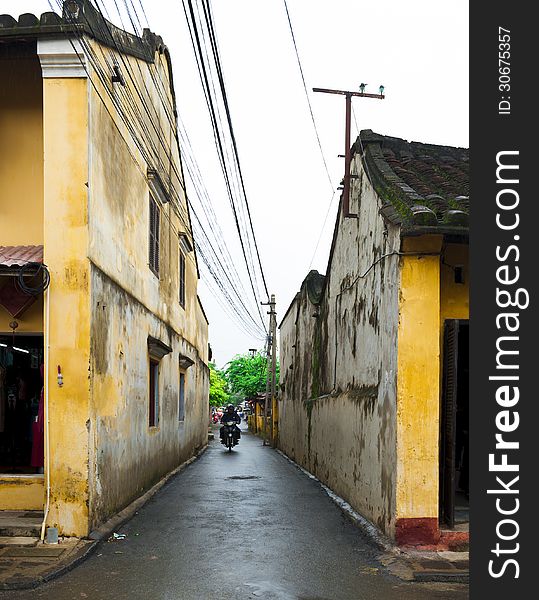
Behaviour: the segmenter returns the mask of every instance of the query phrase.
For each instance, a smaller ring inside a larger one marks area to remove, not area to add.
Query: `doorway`
[[[469,320],[448,319],[444,324],[443,365],[443,379],[441,405],[440,434],[440,517],[441,525],[453,529],[465,530],[469,525]]]
[[[0,474],[30,474],[43,473],[43,335],[31,335],[19,334],[14,337],[10,335],[0,335]]]

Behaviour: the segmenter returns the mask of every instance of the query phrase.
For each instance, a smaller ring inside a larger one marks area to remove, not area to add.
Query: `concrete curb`
[[[97,541],[93,541],[88,547],[71,561],[67,563],[59,568],[41,577],[43,583],[50,581],[72,570],[73,569],[85,560],[94,552],[97,547],[98,543]]]
[[[208,448],[207,443],[197,454],[180,465],[164,477],[144,494],[138,498],[97,529],[90,533],[89,537],[90,543],[71,560],[43,575],[11,583],[0,583],[0,591],[34,589],[63,575],[75,568],[90,556],[96,549],[101,541],[108,538],[114,531],[130,520],[141,507],[147,502],[172,478],[200,457]]]
[[[455,573],[442,571],[440,572],[414,572],[414,581],[422,583],[446,583],[465,584],[469,584],[469,572]]]

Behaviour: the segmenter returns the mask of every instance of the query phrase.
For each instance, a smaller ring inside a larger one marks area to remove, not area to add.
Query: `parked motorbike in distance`
[[[225,446],[231,453],[233,446],[237,445],[238,441],[236,437],[235,432],[236,423],[233,421],[226,421],[224,424],[224,430],[223,437],[221,441]]]

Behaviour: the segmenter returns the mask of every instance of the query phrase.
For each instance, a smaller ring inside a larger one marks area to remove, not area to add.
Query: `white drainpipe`
[[[45,468],[46,490],[46,501],[43,520],[41,528],[41,541],[44,541],[46,524],[50,506],[50,450],[49,427],[49,375],[50,367],[49,360],[50,338],[50,285],[45,291],[45,325],[44,329],[45,335],[45,341],[44,380],[44,431],[45,453]]]

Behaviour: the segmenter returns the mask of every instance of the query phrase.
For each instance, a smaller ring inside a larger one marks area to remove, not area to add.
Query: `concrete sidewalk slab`
[[[439,552],[396,549],[394,551],[381,556],[381,561],[390,573],[405,581],[456,583],[469,583],[469,552],[455,552],[447,551]]]
[[[0,590],[27,589],[34,588],[72,569],[88,556],[98,542],[87,540],[83,540],[75,538],[64,538],[56,545],[47,545],[40,542],[32,547],[23,547],[7,546],[0,549]]]

